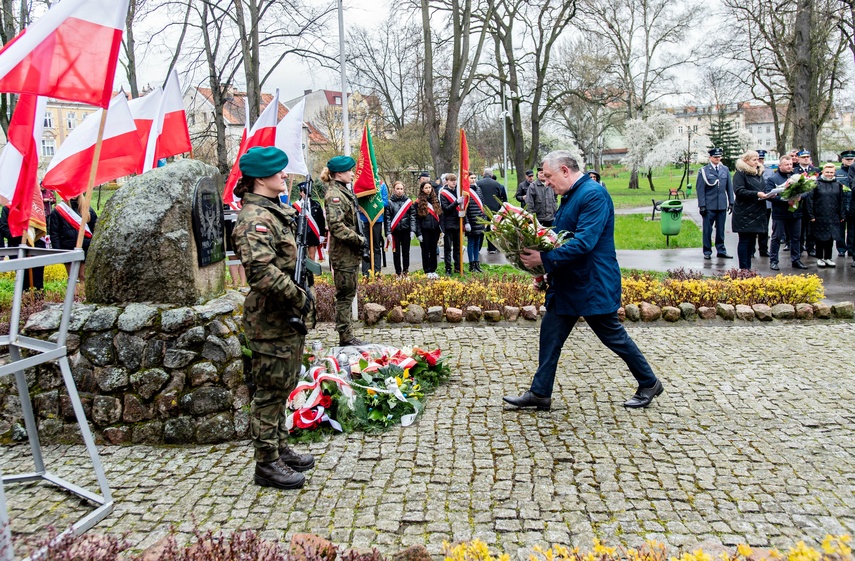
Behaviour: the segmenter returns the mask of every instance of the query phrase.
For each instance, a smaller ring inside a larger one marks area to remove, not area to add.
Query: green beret
[[[255,178],[266,178],[277,174],[287,167],[289,159],[285,152],[275,147],[252,147],[239,158],[239,167],[242,175]]]
[[[354,168],[356,164],[355,160],[349,156],[340,155],[334,157],[328,161],[327,166],[328,169],[331,173],[344,172]]]

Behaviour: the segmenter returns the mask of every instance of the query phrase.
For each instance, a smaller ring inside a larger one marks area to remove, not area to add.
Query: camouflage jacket
[[[325,207],[327,219],[327,225],[330,232],[330,261],[333,268],[340,267],[355,267],[361,262],[363,238],[359,233],[357,198],[345,185],[336,181],[330,181],[325,197]]]
[[[267,354],[278,355],[276,340],[295,335],[296,331],[288,322],[288,318],[301,317],[301,309],[305,302],[305,295],[293,281],[297,252],[295,235],[297,212],[292,207],[281,205],[254,193],[246,193],[242,200],[243,206],[236,223],[232,236],[236,254],[245,268],[250,291],[245,300],[244,307],[245,333],[252,349]]]

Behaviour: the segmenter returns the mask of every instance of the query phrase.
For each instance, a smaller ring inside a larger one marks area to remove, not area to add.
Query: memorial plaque
[[[214,180],[209,177],[203,177],[198,181],[193,192],[192,219],[193,232],[197,250],[198,260],[198,266],[203,267],[224,260],[226,256],[224,242],[224,224],[222,200]]]

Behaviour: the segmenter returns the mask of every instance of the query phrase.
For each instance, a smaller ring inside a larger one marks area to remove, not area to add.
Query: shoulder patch
[[[255,231],[260,232],[266,233],[268,232],[268,228],[266,226],[260,225],[256,225],[255,227]]]
[[[340,203],[341,201],[341,199],[337,197],[333,197],[331,200],[331,202],[336,203]]]

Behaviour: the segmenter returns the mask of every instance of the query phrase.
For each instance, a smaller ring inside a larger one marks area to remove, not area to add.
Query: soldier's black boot
[[[297,472],[304,472],[314,467],[315,463],[314,455],[308,454],[299,454],[286,445],[279,450],[280,454],[279,460]]]
[[[297,489],[302,487],[305,482],[305,476],[297,472],[277,459],[272,462],[256,462],[254,481],[256,485],[267,487],[274,487],[284,489]]]

